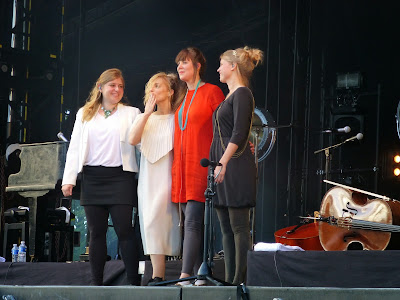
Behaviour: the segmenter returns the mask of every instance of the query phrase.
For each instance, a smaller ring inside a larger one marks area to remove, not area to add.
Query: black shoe
[[[155,277],[155,278],[150,279],[148,283],[148,286],[153,286],[160,282],[164,281],[165,280],[159,277]]]

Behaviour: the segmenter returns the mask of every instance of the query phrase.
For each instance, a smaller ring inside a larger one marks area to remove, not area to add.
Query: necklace
[[[102,109],[104,113],[104,117],[107,118],[108,118],[115,109],[117,107],[114,107],[110,110],[105,109],[103,105],[101,108]]]
[[[188,91],[187,89],[186,94],[180,109],[178,113],[178,120],[181,131],[185,130],[186,126],[187,126],[188,116],[189,110],[193,100],[196,94],[198,88],[200,84],[201,80],[199,80],[196,86],[196,88],[189,104],[189,106],[187,110],[185,121],[185,124],[183,125],[182,115],[186,100]]]
[[[215,123],[217,126],[214,125],[214,128],[217,127],[220,140],[221,146],[224,152],[226,151],[226,148],[223,141],[220,128],[219,119],[219,112],[220,108],[224,105],[225,101],[223,101],[218,107],[216,111]],[[248,135],[247,138],[246,142],[241,150],[238,149],[232,156],[232,158],[235,158],[240,157],[245,150],[248,145],[249,137],[250,139],[252,125],[253,119],[251,118]],[[253,97],[252,106],[252,115],[254,114],[254,110],[255,104],[254,99]],[[214,136],[214,131],[213,134]]]

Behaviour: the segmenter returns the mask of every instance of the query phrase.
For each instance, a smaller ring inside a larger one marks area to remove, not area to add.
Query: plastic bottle
[[[26,262],[26,248],[25,241],[21,241],[21,243],[19,247],[18,258],[18,262]]]
[[[11,249],[12,257],[12,262],[18,262],[18,257],[19,247],[18,249],[17,244],[13,244],[13,248]]]

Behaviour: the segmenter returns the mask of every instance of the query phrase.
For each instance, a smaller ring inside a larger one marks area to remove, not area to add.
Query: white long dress
[[[173,156],[174,114],[162,115],[155,115],[153,112],[148,119],[144,128],[141,140],[141,152],[140,169],[138,187],[138,205],[140,226],[144,252],[146,255],[153,254],[162,254],[172,256],[176,256],[180,254],[181,246],[181,233],[179,225],[178,205],[171,202],[171,181],[172,183],[171,171]],[[143,115],[139,115],[134,122],[138,122]]]

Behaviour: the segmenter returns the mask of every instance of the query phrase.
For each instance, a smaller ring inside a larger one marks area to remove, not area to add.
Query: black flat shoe
[[[159,277],[155,277],[155,278],[150,279],[148,283],[148,286],[153,286],[160,282],[164,281],[165,280]]]

